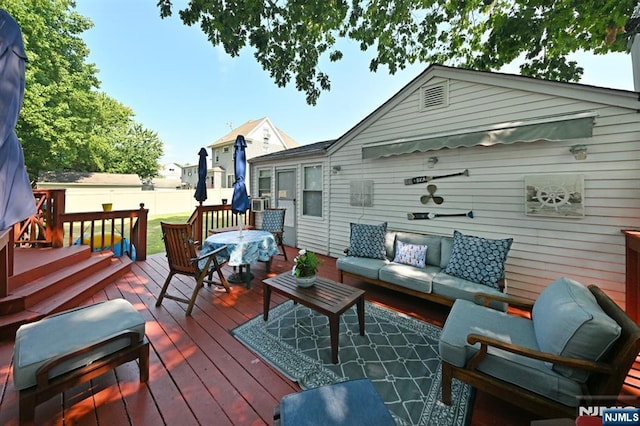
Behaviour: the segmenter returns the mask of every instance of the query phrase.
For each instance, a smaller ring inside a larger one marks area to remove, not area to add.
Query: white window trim
[[[325,193],[324,188],[324,170],[325,168],[323,163],[312,163],[308,164],[301,164],[302,172],[301,181],[302,202],[300,206],[302,216],[305,218],[320,220],[324,218],[324,197]],[[312,215],[304,213],[304,198],[306,192],[318,192],[321,194],[320,213],[319,215]],[[314,168],[316,167],[320,167],[320,189],[316,190],[306,189],[305,172],[306,168]]]

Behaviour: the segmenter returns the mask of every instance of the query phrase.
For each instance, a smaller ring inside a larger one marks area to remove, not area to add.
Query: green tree
[[[144,173],[144,177],[148,177],[151,170],[158,170],[158,160],[162,154],[161,143],[155,138],[140,138],[130,129],[143,127],[133,120],[134,115],[132,110],[99,91],[99,82],[95,65],[88,62],[89,50],[79,35],[92,26],[91,21],[77,13],[73,0],[3,0],[0,6],[15,18],[21,28],[28,58],[26,69],[26,84],[24,100],[16,131],[24,149],[26,166],[31,178],[35,180],[40,170],[61,170],[95,172],[108,171],[117,155],[113,153],[122,144],[128,145],[132,141],[145,140],[153,145],[144,151],[147,165],[121,169],[123,173]]]
[[[579,50],[600,54],[625,50],[626,39],[620,35],[637,2],[633,0],[363,0],[325,0],[246,0],[236,1],[214,0],[190,0],[188,6],[178,12],[180,17],[186,25],[199,24],[213,45],[222,45],[229,55],[237,57],[244,46],[252,46],[257,60],[279,86],[285,86],[293,79],[298,90],[305,92],[308,104],[315,104],[322,90],[330,90],[330,77],[319,69],[319,61],[323,56],[332,61],[340,60],[344,54],[335,46],[339,39],[355,40],[363,51],[374,51],[369,67],[374,73],[381,65],[387,66],[391,74],[415,61],[467,67],[480,70],[496,70],[517,60],[522,60],[521,74],[563,81],[578,81],[584,70],[574,61],[567,60],[568,55]],[[172,15],[172,0],[158,0],[161,17]]]
[[[144,128],[141,124],[134,121],[134,115],[131,109],[103,93],[98,93],[96,97],[97,107],[89,116],[91,127],[91,132],[88,136],[88,144],[83,156],[86,160],[85,170],[88,166],[91,171],[101,171],[111,173],[135,173],[143,180],[147,180],[157,176],[159,168],[158,161],[163,154],[163,144],[156,132]]]
[[[134,123],[127,131],[126,137],[114,145],[114,149],[112,153],[113,157],[106,171],[114,173],[136,173],[143,181],[148,180],[158,175],[158,167],[157,162],[151,162],[147,160],[150,158],[159,158],[163,153],[163,145],[156,133],[145,128],[140,124]]]
[[[74,169],[82,159],[78,156],[87,141],[84,136],[90,132],[88,116],[93,108],[93,95],[90,90],[98,86],[95,67],[85,62],[89,51],[77,34],[90,28],[90,22],[69,10],[70,1],[37,1],[5,0],[1,6],[15,18],[21,27],[28,59],[26,70],[26,86],[23,106],[16,130],[24,149],[27,168],[33,179],[40,170]]]
[[[103,93],[98,93],[96,96],[97,107],[88,116],[90,121],[91,131],[88,141],[89,150],[85,153],[85,157],[89,166],[92,171],[115,172],[112,167],[113,162],[117,157],[116,151],[119,144],[128,138],[127,134],[130,123],[133,116],[133,111],[116,100]],[[120,173],[134,173],[126,169]]]

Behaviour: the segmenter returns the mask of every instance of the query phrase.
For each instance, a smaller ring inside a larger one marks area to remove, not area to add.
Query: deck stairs
[[[127,257],[113,257],[112,251],[92,252],[89,246],[78,245],[64,248],[41,248],[15,249],[14,274],[9,279],[8,297],[0,298],[0,339],[12,339],[20,325],[40,319],[45,316],[77,306],[107,285],[114,282],[131,270],[132,261]]]

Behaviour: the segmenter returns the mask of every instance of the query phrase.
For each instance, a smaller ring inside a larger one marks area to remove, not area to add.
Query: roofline
[[[591,102],[595,102],[640,111],[640,93],[626,90],[607,88],[579,83],[561,82],[514,74],[492,71],[481,71],[447,66],[436,64],[431,64],[390,98],[337,139],[335,143],[329,148],[330,153],[338,150],[359,133],[362,128],[400,103],[426,82],[434,78],[444,78],[504,87],[557,96],[559,86],[570,91],[572,93],[562,93],[563,97]],[[616,97],[616,102],[612,101],[612,97]]]
[[[302,145],[292,148],[267,154],[249,159],[246,161],[249,163],[260,163],[269,162],[275,159],[284,159],[302,157],[316,155],[320,154],[326,156],[330,147],[338,140],[329,140],[312,143],[313,144]]]
[[[301,145],[293,138],[282,130],[275,126],[272,120],[267,116],[266,116],[259,119],[249,120],[241,125],[232,129],[226,134],[205,147],[209,149],[217,149],[234,145],[238,135],[242,134],[247,141],[261,142],[263,140],[249,137],[248,135],[253,132],[258,128],[266,124],[273,130],[273,135],[280,141],[283,149],[295,148]],[[247,132],[240,132],[241,128],[251,122],[256,122]],[[231,139],[224,139],[228,135],[232,135]]]
[[[561,95],[569,98],[607,104],[614,106],[635,109],[640,109],[639,93],[635,91],[602,87],[576,82],[563,82],[520,75],[500,72],[483,71],[434,65],[433,77],[447,78],[449,72],[460,73],[458,79],[473,82],[480,82],[492,85],[496,85],[517,89],[522,89],[544,94],[557,95],[558,85],[573,93]],[[620,97],[619,102],[613,102],[610,97]],[[585,91],[589,92],[591,96],[585,95]],[[498,85],[495,80],[498,76],[499,77]]]
[[[256,122],[256,124],[252,127],[250,131],[252,131],[266,120],[269,118],[265,116],[258,119],[252,120],[248,120],[239,126],[235,127],[225,134],[207,146],[207,148],[212,149],[234,144],[238,134],[241,134],[237,131],[241,128],[251,122]],[[231,139],[224,139],[225,136],[232,134],[232,133],[237,135]],[[243,133],[243,137],[247,137]],[[271,124],[271,127],[276,127]]]

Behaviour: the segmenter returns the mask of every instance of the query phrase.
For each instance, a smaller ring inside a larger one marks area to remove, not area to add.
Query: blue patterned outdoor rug
[[[288,301],[270,310],[268,322],[264,322],[261,315],[241,325],[232,331],[235,337],[288,377],[297,382],[305,389],[352,379],[369,377],[399,425],[465,425],[470,423],[473,395],[471,387],[454,379],[452,393],[452,406],[446,406],[440,402],[441,371],[438,344],[441,329],[433,325],[367,302],[365,308],[365,336],[360,336],[355,306],[341,315],[339,346],[339,364],[331,364],[331,355],[328,318],[305,307]]]

